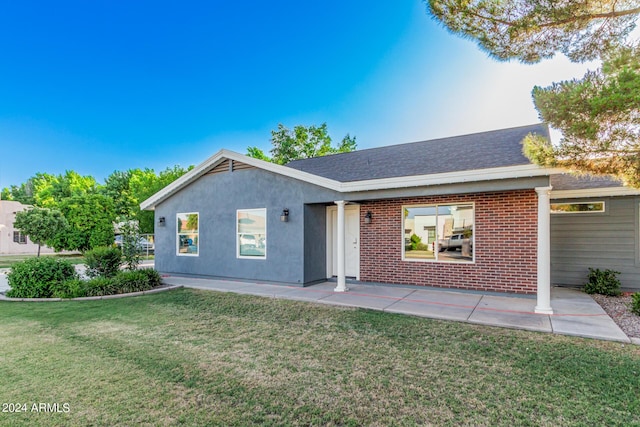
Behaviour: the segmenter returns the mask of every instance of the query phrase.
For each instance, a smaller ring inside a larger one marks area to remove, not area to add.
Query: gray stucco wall
[[[620,278],[623,288],[640,290],[640,256],[638,247],[640,239],[638,227],[639,219],[638,207],[640,199],[635,197],[614,197],[606,198],[559,200],[552,200],[552,203],[558,202],[605,201],[605,213],[551,214],[551,254],[552,284],[579,286],[585,283],[589,267],[604,269],[613,269],[621,272]]]
[[[293,284],[302,284],[323,279],[326,274],[325,258],[324,206],[304,206],[306,200],[336,200],[333,192],[314,185],[295,180],[255,168],[203,176],[156,207],[155,217],[165,217],[166,226],[155,226],[156,250],[155,261],[157,269],[162,272],[278,282]],[[267,259],[238,259],[236,255],[236,209],[267,208]],[[176,256],[177,223],[176,213],[199,212],[199,233],[200,247],[198,256]],[[289,222],[280,222],[280,216],[284,207],[290,209]]]

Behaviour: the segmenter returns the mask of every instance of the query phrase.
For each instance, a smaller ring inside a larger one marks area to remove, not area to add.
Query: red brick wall
[[[360,279],[364,281],[497,291],[532,294],[536,292],[537,250],[537,196],[534,190],[512,191],[462,195],[420,197],[363,202],[360,211],[361,254],[360,259]],[[475,263],[402,261],[402,253],[404,241],[402,206],[420,204],[451,204],[475,202],[474,243]],[[364,223],[364,215],[370,210],[374,218],[370,224]]]

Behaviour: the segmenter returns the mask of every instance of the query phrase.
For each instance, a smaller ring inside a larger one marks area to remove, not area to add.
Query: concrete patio
[[[181,285],[191,288],[246,294],[335,305],[366,308],[388,312],[501,327],[576,336],[629,343],[630,339],[590,296],[577,290],[565,288],[552,288],[551,303],[555,312],[551,315],[534,313],[536,298],[529,296],[485,293],[399,286],[393,285],[348,284],[349,291],[344,293],[334,293],[335,282],[326,282],[308,287],[300,287],[239,281],[173,276],[163,276],[164,283],[175,285]]]

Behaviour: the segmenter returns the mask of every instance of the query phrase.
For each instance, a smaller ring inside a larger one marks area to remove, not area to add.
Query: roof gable
[[[233,164],[240,165],[240,169],[246,169],[252,167],[258,168],[320,186],[331,189],[338,189],[340,183],[335,181],[307,173],[307,172],[294,170],[283,166],[250,157],[227,150],[222,149],[218,152],[175,181],[164,188],[140,204],[141,209],[146,210],[154,209],[157,205],[204,175],[218,173],[225,169],[234,168]]]

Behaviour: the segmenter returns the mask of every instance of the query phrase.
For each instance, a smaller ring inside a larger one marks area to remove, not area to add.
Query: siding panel
[[[615,198],[596,198],[592,200],[604,200],[606,205],[606,213],[582,214],[556,214],[551,216],[551,252],[552,284],[577,286],[584,285],[589,267],[605,269],[610,268],[621,272],[620,278],[623,288],[640,289],[640,268],[638,260],[638,215],[637,206],[640,200],[635,197],[619,197]]]

